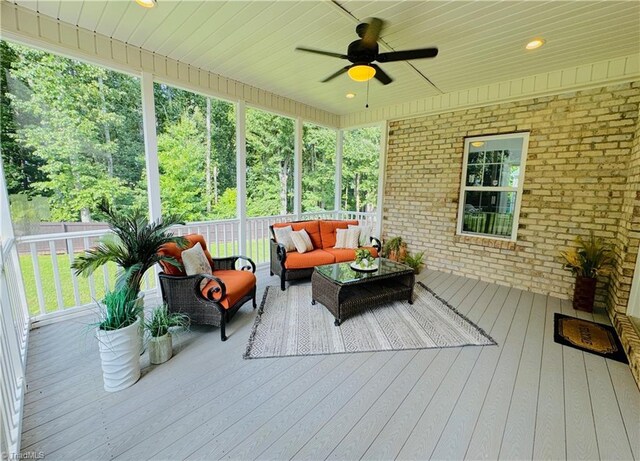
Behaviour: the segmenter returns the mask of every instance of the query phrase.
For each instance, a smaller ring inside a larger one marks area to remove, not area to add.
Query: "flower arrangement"
[[[358,249],[354,251],[356,255],[355,264],[362,267],[368,267],[374,264],[375,259],[372,255],[370,251],[366,249]]]
[[[603,239],[597,238],[591,233],[590,237],[587,241],[580,236],[576,237],[577,248],[572,248],[566,251],[559,252],[565,261],[564,268],[571,271],[579,277],[596,278],[600,275],[606,275],[611,267],[613,262],[613,256],[611,248],[609,244],[605,243]]]

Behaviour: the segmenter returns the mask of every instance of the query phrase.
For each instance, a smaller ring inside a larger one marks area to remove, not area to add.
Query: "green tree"
[[[294,151],[294,123],[291,119],[256,109],[248,108],[247,113],[246,133],[247,151],[247,211],[249,216],[264,216],[290,213],[293,209],[293,173]]]
[[[335,184],[336,136],[336,131],[311,124],[305,124],[303,128],[303,161],[302,170],[303,174],[302,183],[302,212],[334,210]]]
[[[42,176],[28,185],[29,193],[48,196],[52,219],[65,221],[90,220],[99,198],[107,192],[117,204],[132,204],[144,190],[139,189],[143,160],[140,124],[140,97],[139,84],[136,79],[83,63],[21,46],[8,45],[17,55],[10,68],[11,76],[24,84],[28,91],[10,91],[7,95],[14,110],[15,138],[22,148],[30,150],[41,162]]]
[[[43,160],[33,154],[33,150],[25,148],[17,139],[17,130],[14,110],[10,93],[16,94],[23,93],[29,90],[24,83],[11,76],[11,71],[19,57],[14,48],[4,41],[0,40],[0,59],[2,70],[0,74],[0,144],[8,190],[9,194],[33,194],[31,186],[34,182],[42,181],[46,178],[41,170]]]
[[[167,125],[164,132],[158,136],[158,154],[160,173],[160,188],[163,212],[180,215],[187,221],[197,221],[203,219],[204,211],[205,173],[204,169],[205,157],[205,140],[204,133],[200,128],[203,123],[203,115],[197,107],[192,113],[184,112],[177,124]]]
[[[371,211],[375,208],[377,201],[379,155],[380,155],[380,141],[381,133],[379,127],[369,127],[344,131],[342,178],[342,201],[344,210],[363,211]]]
[[[197,213],[194,206],[189,219],[201,220],[214,219],[221,217],[234,217],[236,213],[235,209],[219,204],[228,189],[234,189],[236,181],[235,122],[235,113],[233,104],[163,84],[154,84],[154,95],[156,107],[157,131],[160,136],[171,131],[175,125],[181,123],[182,117],[197,113],[202,114],[193,120],[205,149],[202,159],[203,163],[197,165],[204,175],[203,190],[198,193],[200,200],[198,208],[201,212]],[[163,196],[173,203],[178,203],[181,198],[170,196],[173,192],[163,191]]]

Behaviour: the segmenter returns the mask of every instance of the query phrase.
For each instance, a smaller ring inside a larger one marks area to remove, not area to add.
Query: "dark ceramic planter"
[[[573,300],[573,305],[574,309],[589,312],[593,311],[597,279],[593,278],[578,276],[575,284]]]

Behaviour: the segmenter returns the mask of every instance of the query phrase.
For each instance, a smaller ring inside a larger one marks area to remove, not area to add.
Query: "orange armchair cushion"
[[[224,282],[226,290],[226,296],[219,302],[225,309],[229,309],[235,305],[239,300],[251,292],[256,285],[256,278],[254,274],[248,271],[232,270],[219,270],[212,272],[214,276],[219,278]],[[208,299],[215,300],[216,296],[213,290],[220,285],[215,281],[211,279],[202,289],[202,295]]]
[[[327,264],[331,264],[335,262],[334,256],[324,250],[318,249],[303,254],[296,252],[287,252],[285,263],[285,269],[304,269]]]
[[[203,236],[198,234],[189,234],[184,236],[187,240],[189,242],[187,248],[181,248],[174,243],[164,244],[158,253],[162,255],[173,257],[182,264],[182,260],[181,255],[183,251],[192,247],[199,242],[205,254],[213,269],[212,258],[210,253],[207,249],[207,245]],[[160,262],[160,264],[166,274],[176,276],[184,276],[185,272],[179,269],[174,266],[164,262]]]
[[[348,229],[348,225],[358,225],[358,220],[321,220],[319,222],[321,239],[322,239],[322,244],[321,248],[326,249],[333,248],[336,243],[336,229]]]

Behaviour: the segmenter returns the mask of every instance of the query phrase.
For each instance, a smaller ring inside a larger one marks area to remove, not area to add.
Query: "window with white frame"
[[[464,158],[459,207],[457,233],[467,235],[473,235],[497,239],[516,240],[519,212],[521,200],[529,133],[514,133],[508,134],[465,138]]]

